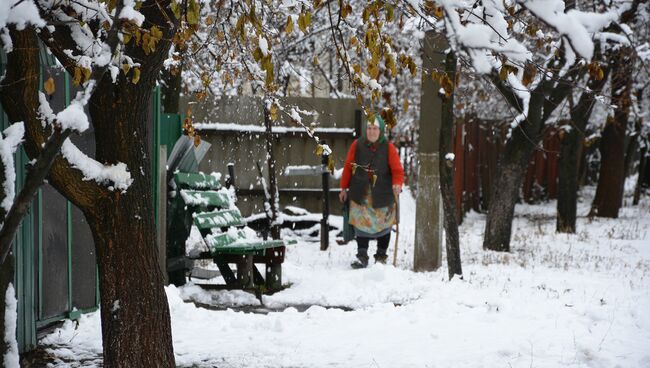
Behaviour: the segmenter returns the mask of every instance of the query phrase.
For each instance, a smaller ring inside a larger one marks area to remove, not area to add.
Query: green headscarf
[[[383,143],[387,140],[385,136],[385,123],[383,119],[379,114],[374,114],[374,124],[379,124],[380,134],[380,135],[376,143],[376,144]],[[373,144],[367,140],[366,133],[366,127],[364,127],[361,132],[361,141],[368,145],[369,145]],[[369,121],[367,121],[367,125],[372,124],[373,122]]]

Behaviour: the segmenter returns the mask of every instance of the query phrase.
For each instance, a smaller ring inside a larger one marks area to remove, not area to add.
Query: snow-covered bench
[[[202,236],[206,251],[189,253],[188,259],[213,259],[225,281],[225,285],[214,285],[211,287],[234,289],[278,290],[281,286],[281,266],[284,260],[286,242],[281,240],[260,240],[252,229],[245,228],[246,224],[234,202],[233,197],[227,189],[221,187],[218,175],[208,175],[201,173],[186,173],[178,172],[173,176],[176,184],[175,213],[175,226],[170,227],[171,232],[175,228],[184,227],[180,233],[186,238],[192,224],[198,229]],[[255,264],[265,264],[264,277]],[[236,265],[236,272],[231,268],[231,264]],[[173,236],[180,234],[169,234]]]

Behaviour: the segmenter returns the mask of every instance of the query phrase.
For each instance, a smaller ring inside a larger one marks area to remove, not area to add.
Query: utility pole
[[[434,82],[431,77],[431,71],[445,71],[445,50],[449,47],[443,34],[436,34],[433,30],[425,32],[422,61],[423,66],[418,145],[418,179],[416,205],[416,217],[414,267],[414,271],[433,271],[438,269],[441,265],[442,234],[443,230],[439,166],[439,139],[442,113],[442,102],[438,95],[438,91],[441,87],[438,82]]]

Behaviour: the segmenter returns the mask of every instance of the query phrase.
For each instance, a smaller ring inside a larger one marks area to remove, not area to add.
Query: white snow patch
[[[112,187],[116,189],[124,191],[130,186],[133,181],[125,163],[118,163],[114,165],[104,165],[89,157],[81,151],[68,139],[62,145],[61,151],[63,155],[70,163],[73,167],[79,169],[83,174],[85,180],[94,180],[99,183],[109,185],[109,189]]]
[[[20,362],[17,340],[16,340],[17,306],[17,301],[15,295],[15,291],[12,283],[9,283],[5,296],[5,317],[3,322],[5,329],[4,343],[7,348],[7,351],[3,357],[4,367],[9,368],[20,368]]]
[[[5,196],[0,204],[0,205],[7,214],[14,202],[15,192],[15,187],[16,175],[14,158],[14,154],[19,144],[23,141],[24,131],[24,126],[23,122],[18,122],[8,127],[0,136],[0,158],[4,166],[4,173],[5,179],[3,183],[3,188]],[[4,220],[4,218],[0,219],[0,225]]]

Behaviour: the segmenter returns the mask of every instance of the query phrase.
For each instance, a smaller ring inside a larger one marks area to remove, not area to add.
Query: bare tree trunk
[[[280,239],[280,227],[277,222],[279,216],[278,212],[279,208],[279,203],[277,181],[275,166],[276,162],[274,158],[273,147],[272,121],[271,114],[269,110],[270,106],[266,106],[266,98],[264,102],[264,109],[265,135],[267,158],[267,165],[269,173],[269,199],[268,197],[271,213],[270,223],[269,225],[272,239]]]
[[[645,145],[640,151],[640,160],[638,169],[638,173],[637,182],[635,188],[633,201],[633,205],[638,205],[640,200],[641,188],[643,184],[643,175],[644,175],[647,163],[647,148]]]
[[[108,78],[104,78],[90,101],[90,112],[95,129],[97,161],[107,163],[124,162],[130,170],[133,182],[125,193],[115,191],[100,197],[93,206],[82,208],[92,230],[98,257],[100,280],[104,367],[171,367],[175,365],[172,344],[169,310],[165,293],[162,272],[158,265],[158,250],[154,217],[151,156],[150,143],[152,139],[148,131],[151,90],[155,84],[159,68],[143,68],[139,86],[124,80],[115,84]]]
[[[512,139],[506,144],[506,148],[500,159],[497,170],[497,174],[491,190],[483,247],[490,250],[501,251],[510,251],[510,239],[515,205],[518,198],[523,178],[530,157],[535,147],[523,137],[516,138],[514,133]]]
[[[452,152],[452,146],[451,142],[454,125],[453,102],[454,102],[453,93],[449,97],[441,96],[442,100],[442,111],[440,135],[439,156],[440,158],[439,163],[441,194],[443,202],[444,214],[444,225],[446,237],[446,248],[447,256],[448,274],[450,281],[455,274],[462,278],[462,268],[460,255],[459,238],[457,218],[457,211],[453,187],[453,180],[454,160],[447,160],[446,155]],[[446,58],[445,67],[445,71],[447,75],[451,80],[455,80],[457,59],[453,51],[449,51]]]
[[[579,78],[581,73],[578,69],[574,69],[555,82],[553,78],[543,79],[531,93],[526,120],[520,122],[517,127],[512,128],[511,135],[500,155],[495,177],[490,192],[483,247],[490,250],[501,251],[509,251],[512,224],[515,206],[526,169],[532,153],[542,139],[542,134],[545,123],[560,103],[570,94],[573,81]],[[492,74],[490,78],[512,107],[521,111],[522,102],[512,88],[505,85],[496,74]],[[559,56],[548,64],[557,68],[564,63],[563,55]]]
[[[601,161],[598,184],[595,197],[591,209],[590,216],[617,218],[622,203],[625,178],[625,136],[631,102],[631,91],[633,64],[631,56],[633,51],[628,47],[621,47],[613,58],[612,63],[612,104],[616,106],[613,117],[608,118],[602,136],[600,145]]]
[[[610,68],[605,67],[603,79],[592,78],[588,81],[587,88],[581,95],[579,101],[570,109],[571,121],[564,122],[571,125],[570,129],[561,138],[561,150],[558,163],[559,168],[556,231],[564,233],[575,233],[576,229],[577,207],[577,193],[579,186],[579,166],[583,151],[584,132],[594,107],[596,95],[601,92],[608,79]]]
[[[575,233],[576,229],[577,205],[578,179],[578,165],[582,151],[582,143],[584,139],[584,135],[581,130],[572,127],[571,129],[563,133],[560,137],[561,148],[558,160],[558,182],[557,205],[556,232],[565,233]]]

